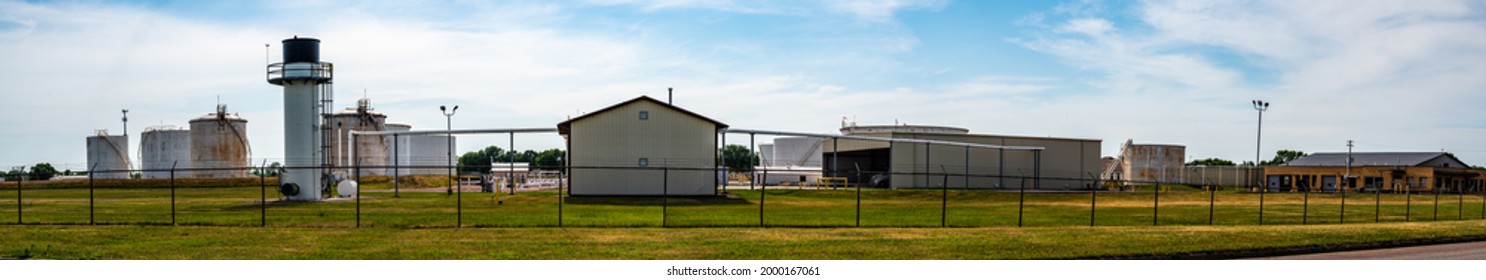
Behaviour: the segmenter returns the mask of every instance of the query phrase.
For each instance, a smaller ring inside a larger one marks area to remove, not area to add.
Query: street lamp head
[[[451,111],[451,113],[455,111],[458,111],[456,110],[460,107],[456,105],[456,106],[453,107]]]
[[[439,105],[439,108],[441,112],[445,112],[446,111],[446,107],[441,105],[440,107]]]

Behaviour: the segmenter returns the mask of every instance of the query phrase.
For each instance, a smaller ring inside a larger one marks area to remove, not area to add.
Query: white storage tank
[[[179,169],[189,169],[192,165],[190,133],[187,129],[174,126],[162,125],[148,128],[141,134],[140,153],[142,173],[142,177],[147,179],[170,178],[171,174],[168,170],[172,168]],[[190,177],[189,171],[175,171],[175,177]]]
[[[87,136],[87,165],[93,177],[101,179],[122,179],[129,178],[130,173],[128,170],[130,166],[127,149],[129,145],[127,135],[108,135],[106,130],[98,130],[95,136]]]
[[[407,174],[448,174],[450,170],[449,166],[453,165],[454,161],[449,155],[449,149],[454,142],[453,136],[441,135],[415,135],[411,136],[405,136],[409,139],[408,158],[408,164],[414,166],[419,166],[423,168],[418,168],[404,169],[412,171]]]
[[[328,125],[332,127],[332,133],[326,140],[332,148],[329,152],[331,162],[343,168],[337,171],[346,174],[352,174],[352,169],[358,162],[362,166],[380,167],[388,165],[388,148],[391,144],[390,137],[362,136],[357,137],[357,143],[352,143],[348,131],[381,131],[386,130],[386,115],[373,110],[368,99],[359,99],[356,107],[349,108],[331,115]],[[360,171],[362,176],[373,175],[385,175],[387,170],[382,168],[362,168]]]
[[[384,152],[387,158],[385,160],[389,165],[402,166],[406,166],[410,164],[409,152],[410,144],[409,136],[399,136],[395,139],[390,134],[382,137],[386,146]],[[386,131],[411,131],[411,126],[407,124],[394,123],[386,123],[385,128]],[[386,174],[398,174],[396,175],[411,174],[409,169],[404,169],[394,172],[393,168],[389,168],[385,170]]]
[[[195,178],[229,178],[248,177],[249,145],[246,126],[247,120],[236,115],[226,113],[226,105],[217,105],[217,111],[190,121],[190,143],[191,167],[198,169],[220,169],[218,170],[199,170],[192,173]]]
[[[1185,147],[1180,145],[1148,144],[1132,144],[1125,148],[1126,153],[1120,163],[1123,170],[1124,180],[1143,182],[1159,181],[1164,182],[1180,182],[1184,174]]]

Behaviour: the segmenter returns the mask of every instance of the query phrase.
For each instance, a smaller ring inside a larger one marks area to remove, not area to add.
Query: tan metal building
[[[558,124],[559,133],[566,138],[570,169],[569,194],[576,196],[653,196],[664,195],[683,196],[716,195],[718,182],[716,174],[718,134],[728,125],[646,96],[641,96]]]
[[[822,146],[826,177],[844,177],[851,183],[863,182],[875,186],[895,188],[936,188],[944,185],[950,188],[1019,188],[1025,184],[1027,189],[1085,189],[1092,185],[1094,176],[1101,172],[1100,139],[1088,139],[972,134],[967,130],[956,128],[900,125],[860,127],[853,125],[842,129],[843,134],[884,138],[919,139],[1006,146],[1023,146],[1044,147],[1039,160],[1032,151],[1002,150],[916,143],[889,143],[881,141],[842,139],[834,141],[827,139]]]
[[[1350,177],[1346,176],[1348,170],[1346,153],[1317,153],[1293,160],[1282,166],[1264,167],[1265,182],[1269,192],[1334,192],[1340,189],[1355,191],[1372,191],[1380,189],[1385,192],[1431,192],[1437,190],[1448,192],[1464,191],[1468,193],[1479,192],[1481,186],[1486,185],[1486,170],[1473,169],[1449,153],[1439,152],[1375,152],[1373,153],[1351,153]]]

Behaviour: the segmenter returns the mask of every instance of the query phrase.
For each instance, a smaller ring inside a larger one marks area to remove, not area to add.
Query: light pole
[[[1255,99],[1257,100],[1252,100],[1252,104],[1258,113],[1258,128],[1256,134],[1256,152],[1254,164],[1256,168],[1262,171],[1262,168],[1260,162],[1260,151],[1262,135],[1262,113],[1267,110],[1270,104],[1264,101]],[[1264,195],[1267,191],[1267,186],[1264,181],[1267,180],[1263,176],[1261,171],[1261,179],[1258,185],[1260,186],[1260,199],[1259,220],[1259,224],[1263,226],[1263,209]]]
[[[451,195],[454,191],[452,187],[456,184],[454,177],[454,165],[452,133],[450,134],[446,134],[447,148],[447,160],[449,160],[450,167],[449,171],[450,185],[446,190],[446,194]],[[439,108],[441,112],[446,118],[446,130],[452,130],[452,117],[459,107],[457,105],[446,111],[446,106],[440,106]]]

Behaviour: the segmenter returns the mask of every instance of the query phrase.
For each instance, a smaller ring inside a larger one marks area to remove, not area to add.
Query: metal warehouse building
[[[646,96],[642,96],[558,124],[559,133],[566,138],[570,169],[569,194],[574,196],[595,195],[660,195],[664,194],[686,196],[716,195],[718,182],[716,174],[718,134],[728,125]],[[660,168],[673,168],[666,172]]]
[[[1031,151],[1003,150],[917,143],[902,143],[851,139],[827,140],[822,144],[823,160],[827,176],[845,177],[852,182],[865,182],[879,187],[902,188],[935,188],[945,185],[949,188],[1020,188],[1024,183],[1027,189],[1087,189],[1100,171],[1100,140],[1065,138],[971,134],[966,129],[947,127],[898,125],[886,126],[857,126],[853,124],[842,128],[842,133],[847,135],[903,139],[918,139],[1007,146],[1028,146],[1045,148],[1039,158]]]

